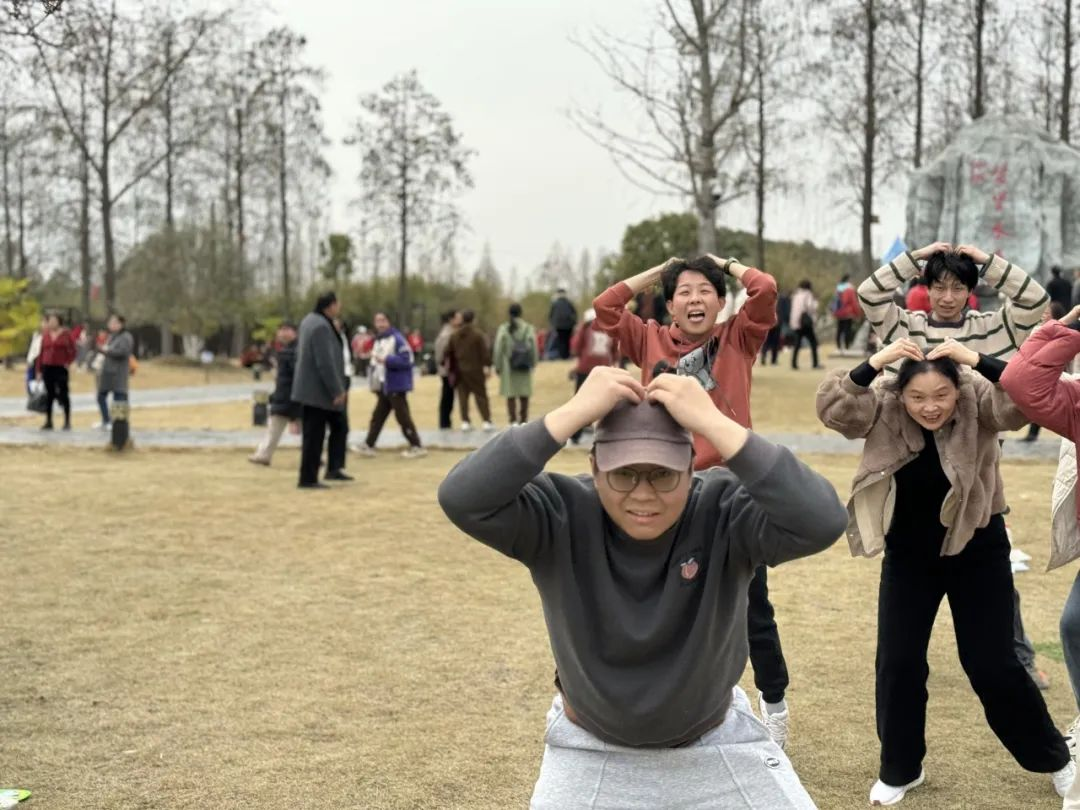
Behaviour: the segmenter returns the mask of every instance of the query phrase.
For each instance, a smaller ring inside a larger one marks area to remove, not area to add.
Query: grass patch
[[[501,808],[525,806],[537,775],[553,667],[537,595],[524,568],[465,538],[444,520],[434,501],[435,488],[460,455],[439,452],[418,463],[389,456],[349,462],[358,482],[325,493],[295,490],[297,453],[284,450],[270,469],[253,468],[239,451],[139,451],[121,456],[69,448],[5,448],[0,505],[5,592],[0,618],[0,711],[6,730],[0,749],[0,782],[32,789],[41,808],[184,808],[209,804],[223,808]],[[770,583],[791,675],[792,758],[811,795],[824,810],[863,807],[877,768],[873,674],[878,560],[851,559],[843,541],[824,553],[770,572]],[[992,735],[958,662],[948,609],[942,607],[930,651],[927,784],[904,801],[905,809],[1060,808],[1046,776],[1023,772]],[[1056,638],[1058,616],[1072,583],[1072,569],[1047,573],[1051,464],[1004,464],[1015,542],[1033,556],[1032,571],[1018,576],[1028,630],[1042,648]],[[1076,714],[1063,666],[1050,654],[1039,660],[1054,681],[1046,699],[1062,727]],[[824,455],[806,458],[846,495],[856,459]],[[582,454],[562,453],[550,467],[567,473],[585,470]]]

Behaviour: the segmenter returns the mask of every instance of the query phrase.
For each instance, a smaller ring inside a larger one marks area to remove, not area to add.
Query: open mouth
[[[698,326],[706,324],[706,314],[704,310],[695,309],[693,310],[688,310],[687,315],[687,320],[690,324]]]

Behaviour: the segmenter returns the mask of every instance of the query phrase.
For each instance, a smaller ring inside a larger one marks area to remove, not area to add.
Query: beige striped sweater
[[[992,312],[967,311],[960,325],[938,323],[927,313],[903,309],[894,303],[894,292],[923,271],[919,263],[910,253],[906,252],[876,271],[858,287],[858,296],[864,313],[884,345],[908,336],[926,350],[951,337],[966,344],[969,348],[996,358],[1009,359],[1040,322],[1042,312],[1049,300],[1044,288],[1021,269],[996,255],[979,270],[982,281],[1005,295],[1007,299],[1001,308]]]

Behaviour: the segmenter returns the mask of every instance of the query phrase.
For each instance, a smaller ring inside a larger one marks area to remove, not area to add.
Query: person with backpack
[[[791,309],[789,325],[794,335],[794,341],[792,359],[792,370],[798,370],[798,355],[804,337],[808,341],[812,354],[812,365],[814,369],[820,369],[818,354],[818,344],[815,328],[815,321],[818,308],[818,299],[813,295],[812,284],[808,279],[803,279],[799,284],[791,299]]]
[[[500,395],[506,398],[510,425],[522,424],[528,421],[528,407],[533,387],[533,375],[538,359],[537,345],[533,326],[522,320],[522,307],[518,302],[509,306],[509,320],[499,325],[494,343],[493,366],[500,380]]]
[[[843,351],[850,349],[854,339],[854,325],[861,315],[861,310],[854,287],[850,282],[850,275],[845,273],[837,284],[836,291],[830,305],[830,311],[837,321],[836,344],[838,350]]]
[[[567,360],[570,356],[570,342],[573,330],[578,321],[576,309],[567,296],[565,289],[560,287],[557,291],[549,311],[549,323],[554,340],[553,347],[556,356],[560,359]]]

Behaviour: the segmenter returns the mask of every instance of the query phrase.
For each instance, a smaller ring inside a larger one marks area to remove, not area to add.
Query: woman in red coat
[[[46,421],[42,430],[53,430],[52,413],[53,403],[58,401],[64,412],[64,430],[71,430],[70,418],[69,373],[68,368],[75,359],[77,353],[75,340],[69,330],[64,327],[62,316],[56,313],[52,313],[47,316],[46,327],[42,337],[41,348],[37,360],[37,377],[43,381],[46,389],[47,403]]]

